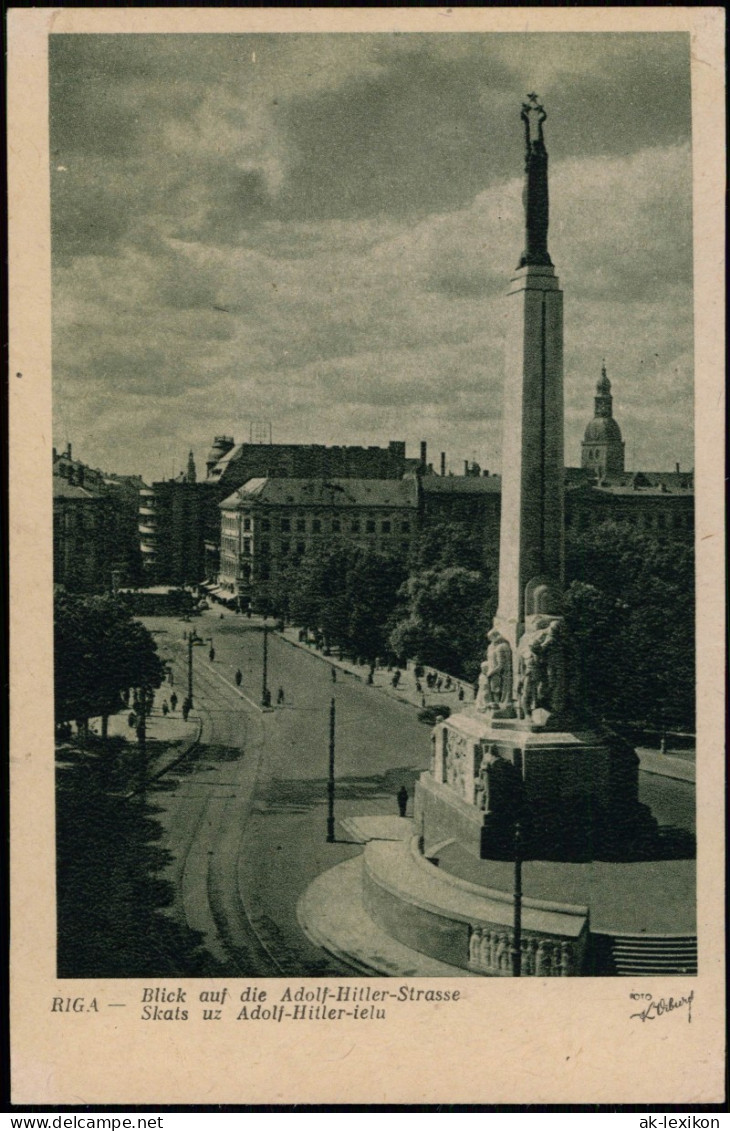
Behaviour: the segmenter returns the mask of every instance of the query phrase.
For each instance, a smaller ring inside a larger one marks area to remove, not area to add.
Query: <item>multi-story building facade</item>
[[[344,509],[361,508],[373,504],[361,484],[386,484],[407,483],[408,499],[415,498],[415,513],[408,521],[409,533],[447,523],[460,523],[480,533],[485,568],[498,568],[501,497],[501,479],[466,461],[463,475],[446,474],[446,453],[441,453],[441,475],[434,474],[422,441],[419,459],[406,459],[404,443],[393,441],[386,447],[250,444],[235,445],[232,436],[218,436],[206,460],[207,479],[197,484],[192,456],[180,478],[148,487],[141,498],[140,537],[149,581],[176,584],[206,580],[222,585],[222,595],[248,602],[258,592],[263,594],[284,561],[306,551],[309,537],[335,534],[380,546],[377,521],[388,522],[387,516],[367,518],[376,527],[369,531],[338,514],[331,486],[348,487],[352,501]],[[580,530],[610,519],[662,538],[693,539],[693,473],[625,472],[624,445],[613,411],[611,388],[604,365],[597,385],[593,419],[588,423],[582,446],[582,468],[565,468],[565,526]],[[273,512],[280,506],[283,520],[298,524],[282,531]],[[385,541],[391,549],[396,545],[393,527]],[[284,502],[285,482],[294,501]]]
[[[206,481],[198,483],[190,469],[182,478],[157,482],[148,487],[143,487],[139,496],[139,537],[144,566],[145,584],[196,585],[206,577],[205,536],[211,510],[218,516],[218,496],[214,487]]]
[[[694,478],[692,472],[625,472],[620,475],[604,476],[599,483],[580,481],[578,472],[583,469],[567,469],[565,521],[567,528],[584,531],[607,521],[618,523],[661,540],[694,541]]]
[[[91,467],[73,458],[71,444],[62,452],[53,451],[53,552],[55,584],[74,592],[99,593],[138,583],[141,575],[140,550],[137,535],[137,501],[141,480],[136,477],[112,475]]]
[[[220,504],[220,566],[218,574],[219,596],[238,600],[241,608],[266,597],[279,574],[305,553],[315,540],[341,538],[391,553],[407,554],[414,537],[425,529],[456,523],[478,531],[482,540],[484,568],[498,570],[501,499],[501,479],[497,476],[469,476],[411,476],[398,481],[252,479]],[[591,472],[566,468],[565,527],[581,532],[606,521],[616,522],[661,540],[692,541],[694,534],[693,482],[691,473],[627,473],[596,485]]]
[[[407,556],[418,525],[418,479],[413,476],[402,479],[330,479],[252,478],[220,504],[221,520],[220,566],[218,584],[223,593],[239,599],[241,607],[265,602],[280,573],[319,542],[343,539],[392,555]]]

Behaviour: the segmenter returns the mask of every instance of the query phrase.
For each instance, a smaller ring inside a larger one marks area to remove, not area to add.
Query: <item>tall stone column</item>
[[[525,247],[508,290],[506,312],[499,605],[481,670],[476,704],[436,725],[434,772],[422,774],[416,789],[415,813],[426,846],[454,839],[469,852],[484,858],[514,853],[516,828],[519,823],[522,851],[537,859],[587,860],[596,857],[610,859],[628,852],[643,854],[655,843],[656,821],[638,798],[638,756],[620,737],[596,729],[586,718],[571,679],[572,648],[562,614],[564,579],[563,331],[561,291],[548,250],[548,159],[543,137],[545,113],[535,94],[521,107],[526,139],[525,212]]]
[[[534,94],[522,108],[526,139],[525,208],[526,246],[508,292],[505,326],[506,345],[504,383],[499,598],[495,626],[515,649],[524,631],[526,617],[534,612],[559,617],[564,580],[563,447],[563,341],[562,294],[547,248],[548,216],[547,156],[542,128],[546,115]],[[534,597],[532,608],[525,607],[528,585]]]

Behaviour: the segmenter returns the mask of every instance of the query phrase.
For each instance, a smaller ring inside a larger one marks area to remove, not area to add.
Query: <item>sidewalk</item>
[[[400,668],[401,677],[396,688],[392,687],[392,679],[395,669],[390,670],[380,667],[375,670],[372,686],[397,700],[419,708],[442,704],[450,706],[452,714],[466,706],[473,704],[475,697],[472,685],[463,680],[457,680],[434,668],[424,665],[425,674],[421,680],[422,692],[417,691],[413,662],[409,661],[407,665]],[[299,640],[299,628],[287,627],[283,630],[277,630],[277,635],[292,645],[309,652],[334,668],[367,683],[369,665],[358,665],[349,660],[338,658],[334,655],[326,656],[312,644],[308,644]],[[442,683],[441,690],[428,690],[425,676],[432,672]],[[464,693],[463,700],[458,699],[460,687]],[[448,689],[445,685],[447,680],[451,683]]]
[[[421,681],[422,693],[417,692],[415,685],[414,664],[410,662],[401,669],[401,678],[396,689],[392,685],[392,671],[382,668],[375,669],[373,686],[382,693],[420,709],[430,706],[444,704],[451,707],[451,713],[455,714],[462,708],[473,704],[475,697],[473,687],[465,681],[457,681],[451,678],[451,690],[428,690],[424,677]],[[696,779],[695,763],[687,758],[666,754],[648,748],[636,747],[640,762],[640,769],[644,772],[693,783]],[[278,636],[293,646],[309,652],[333,668],[366,684],[369,670],[368,665],[358,665],[349,660],[339,659],[334,655],[326,656],[313,645],[299,640],[299,628],[288,627],[281,631],[276,631]],[[425,673],[433,672],[445,683],[448,675],[426,666]],[[464,691],[464,700],[459,700],[458,695],[460,686]]]
[[[193,708],[186,722],[183,718],[179,703],[176,712],[171,710],[166,717],[162,711],[161,705],[164,700],[169,699],[170,685],[164,684],[155,692],[155,702],[146,722],[147,750],[150,770],[149,780],[160,777],[190,753],[200,739],[202,721]],[[126,709],[108,718],[108,737],[122,737],[130,747],[138,747],[138,741],[135,729],[129,727],[128,720],[130,709]],[[98,736],[101,732],[101,718],[90,719],[90,730]]]

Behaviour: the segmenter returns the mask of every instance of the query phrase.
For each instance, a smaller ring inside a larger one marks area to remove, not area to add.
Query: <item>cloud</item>
[[[249,419],[271,419],[279,441],[372,443],[426,438],[453,455],[454,466],[474,455],[494,470],[500,458],[504,291],[523,245],[520,168],[523,144],[516,112],[528,73],[542,60],[551,160],[551,249],[565,292],[566,454],[575,462],[602,357],[606,355],[625,439],[641,435],[646,460],[654,466],[673,466],[670,447],[691,463],[691,216],[686,44],[681,36],[554,37],[408,36],[61,37],[51,39],[52,161],[68,171],[53,174],[54,396],[58,427],[89,460],[114,470],[159,475],[162,450],[206,452],[216,431],[245,436]],[[652,412],[662,417],[654,430],[645,421]]]

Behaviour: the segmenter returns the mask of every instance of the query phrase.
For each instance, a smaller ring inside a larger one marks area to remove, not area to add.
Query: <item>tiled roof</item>
[[[289,506],[378,507],[415,507],[417,500],[417,487],[415,479],[312,479],[272,478],[252,478],[220,504],[221,509],[236,509],[241,503],[258,501],[277,506]]]
[[[85,488],[73,484],[69,484],[62,476],[53,476],[53,498],[78,499],[96,499],[100,497],[99,495],[91,492]]]
[[[501,477],[496,475],[482,476],[430,476],[423,476],[421,481],[424,494],[459,494],[482,495],[500,493],[501,489]]]

